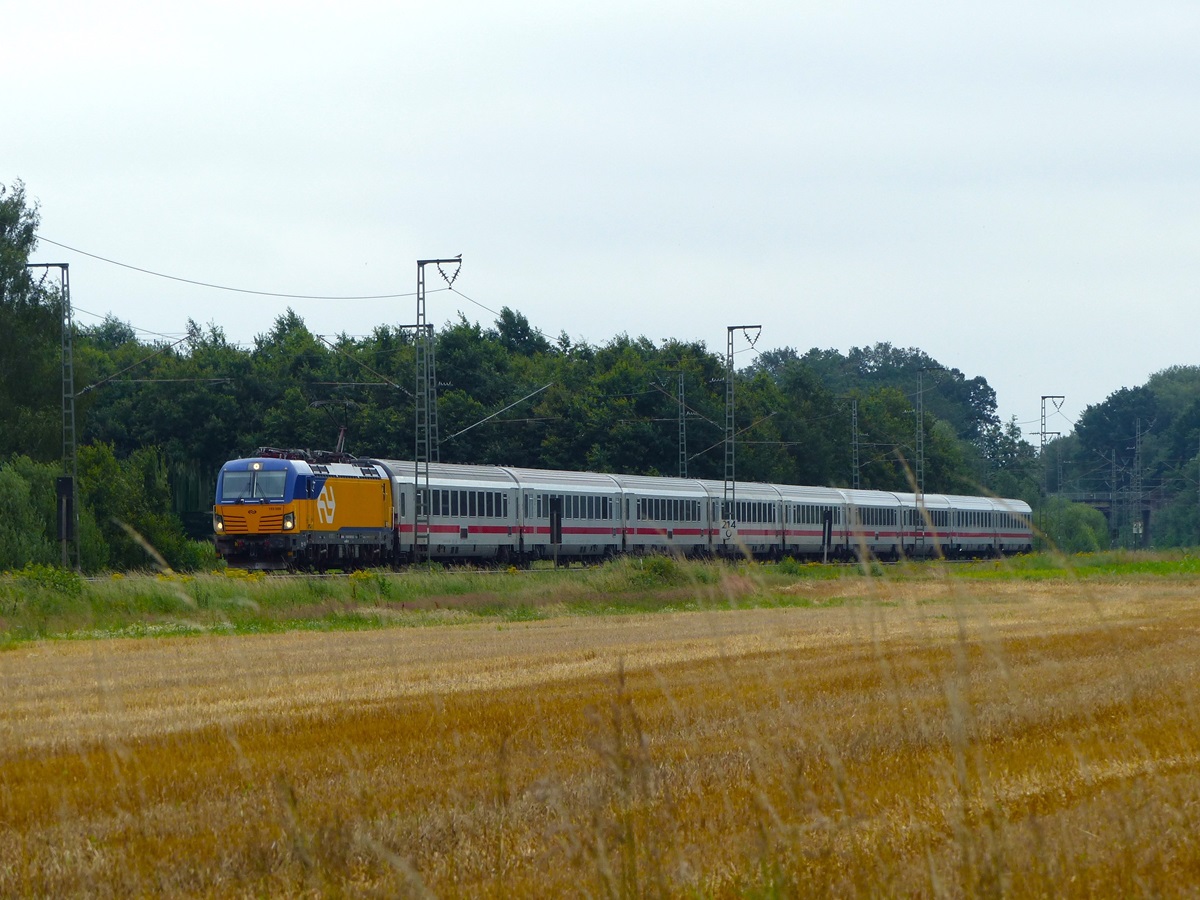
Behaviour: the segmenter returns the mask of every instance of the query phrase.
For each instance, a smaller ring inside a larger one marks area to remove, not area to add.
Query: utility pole
[[[858,424],[858,400],[855,396],[852,400],[851,422],[852,428],[852,486],[854,490],[860,490],[860,446]]]
[[[1142,486],[1142,441],[1141,420],[1137,417],[1135,427],[1135,437],[1133,469],[1131,481],[1130,500],[1131,541],[1133,549],[1139,549],[1143,546],[1144,538],[1144,530]]]
[[[678,406],[679,428],[679,478],[683,479],[687,477],[686,416],[684,375],[681,371],[678,376]]]
[[[923,393],[923,374],[927,371],[945,371],[943,366],[937,365],[935,366],[923,366],[918,371],[918,385],[916,409],[916,473],[917,503],[918,509],[922,508],[924,491],[924,455],[924,416]]]
[[[59,269],[60,280],[61,322],[62,426],[62,454],[64,474],[57,482],[58,532],[61,548],[61,567],[79,569],[81,565],[80,551],[78,469],[73,362],[73,317],[69,281],[69,263],[30,263],[25,268]]]
[[[1117,460],[1118,449],[1114,446],[1111,464],[1110,486],[1111,490],[1110,499],[1110,526],[1111,540],[1116,542],[1119,547],[1121,542],[1119,526],[1118,511]]]
[[[438,442],[436,369],[434,357],[434,328],[426,319],[425,265],[435,264],[449,288],[461,269],[462,255],[452,258],[418,260],[415,338],[416,368],[415,413],[415,451],[413,560],[419,561],[422,548],[428,553],[429,539],[429,519],[431,510],[429,463],[440,459]],[[453,274],[447,275],[442,265],[456,265]]]
[[[1055,412],[1061,411],[1062,405],[1065,399],[1064,395],[1041,395],[1040,445],[1039,454],[1043,471],[1043,494],[1049,494],[1049,473],[1044,454],[1047,437],[1061,437],[1061,432],[1052,432],[1047,430],[1047,400],[1054,404]],[[1061,493],[1062,488],[1060,475],[1058,489]]]
[[[761,332],[761,325],[736,325],[727,327],[726,386],[725,466],[724,488],[722,518],[726,539],[732,538],[737,525],[736,506],[735,423],[734,357],[734,336],[737,331],[742,331],[753,348]]]

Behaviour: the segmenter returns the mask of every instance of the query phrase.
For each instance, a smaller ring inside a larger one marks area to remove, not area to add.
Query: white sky
[[[994,386],[1003,420],[1015,415],[1036,444],[1041,394],[1068,398],[1047,429],[1068,431],[1081,409],[1172,364],[1200,364],[1193,332],[1200,268],[1200,5],[1193,2],[703,2],[507,3],[19,2],[3,0],[1,184],[21,179],[41,207],[43,236],[90,253],[184,278],[262,291],[325,295],[371,295],[413,292],[417,258],[465,255],[456,288],[490,309],[517,308],[544,332],[602,344],[617,334],[701,341],[723,353],[727,324],[762,324],[760,347],[913,346]],[[414,322],[414,300],[327,302],[256,297],[167,282],[44,244],[35,259],[69,262],[75,306],[162,334],[180,334],[188,318],[222,326],[231,340],[249,342],[290,305],[317,334],[368,334],[375,325]],[[462,313],[490,326],[493,314],[447,292],[429,294],[429,319],[439,325]]]

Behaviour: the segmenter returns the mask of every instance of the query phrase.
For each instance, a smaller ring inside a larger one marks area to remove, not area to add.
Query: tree
[[[496,322],[497,329],[495,333],[501,345],[511,354],[530,356],[552,352],[552,346],[549,340],[539,331],[533,328],[526,317],[504,305]]]
[[[1040,512],[1040,525],[1043,531],[1044,539],[1050,547],[1065,553],[1095,552],[1109,547],[1108,525],[1103,513],[1090,506],[1069,501],[1063,498],[1055,497],[1049,499]]]
[[[57,469],[53,466],[34,463],[25,456],[12,463],[0,466],[0,509],[5,510],[0,520],[0,571],[20,568],[30,563],[53,564],[59,560],[59,554],[52,541],[55,507],[53,487]],[[51,485],[49,498],[43,497],[37,481]],[[30,478],[28,474],[37,474],[40,478]]]
[[[1138,429],[1147,430],[1154,424],[1158,410],[1157,398],[1149,388],[1143,386],[1135,388],[1122,388],[1112,394],[1101,404],[1088,406],[1081,415],[1076,428],[1082,451],[1086,454],[1094,453],[1110,459],[1115,452],[1118,467],[1127,468],[1132,466]]]
[[[57,459],[61,450],[60,381],[61,303],[57,290],[38,279],[26,265],[36,247],[39,216],[37,206],[27,204],[24,185],[18,180],[10,190],[0,183],[0,460],[21,452],[43,462]]]

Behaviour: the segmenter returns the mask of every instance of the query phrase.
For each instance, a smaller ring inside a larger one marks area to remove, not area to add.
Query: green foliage
[[[83,579],[73,571],[53,566],[30,563],[16,573],[18,583],[27,589],[43,591],[68,597],[77,597],[83,593]]]
[[[647,587],[656,587],[677,585],[684,581],[684,574],[676,560],[667,556],[650,556],[638,560],[638,571],[633,580],[635,584]]]
[[[98,513],[99,530],[108,549],[108,565],[118,569],[152,568],[161,565],[158,556],[170,567],[185,570],[201,567],[212,561],[212,556],[187,539],[177,518],[170,513],[170,492],[165,465],[158,450],[143,447],[124,460],[118,460],[111,445],[100,444],[79,448],[80,489],[86,506]]]
[[[1077,553],[1094,552],[1108,548],[1110,542],[1107,521],[1102,513],[1090,506],[1056,497],[1047,501],[1041,509],[1036,524],[1042,529],[1043,539],[1051,547],[1065,553]]]
[[[18,180],[10,189],[0,183],[0,460],[20,452],[42,462],[54,459],[60,451],[61,352],[61,302],[55,270],[26,268],[36,244],[39,213],[37,206],[26,202],[24,185]]]
[[[51,466],[35,463],[27,457],[20,457],[10,463],[0,466],[0,507],[5,513],[0,519],[0,570],[15,569],[30,564],[50,564],[60,557],[59,551],[53,539],[56,531],[54,481],[58,471]]]
[[[1157,548],[1170,548],[1200,546],[1200,507],[1197,502],[1197,496],[1191,491],[1181,493],[1169,504],[1155,513],[1151,533],[1152,545]]]

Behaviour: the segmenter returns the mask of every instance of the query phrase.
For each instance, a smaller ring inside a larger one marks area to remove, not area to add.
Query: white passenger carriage
[[[522,558],[555,558],[569,561],[607,558],[622,551],[623,524],[621,502],[622,493],[615,476],[597,473],[505,468],[504,472],[519,485],[521,525],[515,552]]]
[[[909,558],[922,559],[947,555],[947,540],[952,519],[952,511],[949,500],[946,496],[938,494],[922,494],[919,503],[917,495],[912,493],[896,493],[896,497],[900,505],[901,543],[904,555]]]
[[[900,524],[901,502],[895,493],[882,491],[845,489],[841,491],[846,501],[848,553],[862,557],[871,556],[895,559],[900,556],[902,548],[902,534]]]
[[[990,555],[997,552],[998,544],[996,532],[992,521],[993,505],[990,498],[959,495],[946,495],[952,509],[952,522],[947,551],[951,556],[975,556]]]
[[[434,463],[429,464],[429,494],[425,496],[425,484],[419,484],[416,464],[410,461],[378,460],[392,476],[397,527],[396,538],[400,555],[412,555],[415,541],[434,559],[508,560],[516,543],[519,525],[518,482],[510,475],[498,467]],[[428,530],[417,534],[418,502],[428,510]]]
[[[998,549],[1003,554],[1023,553],[1032,551],[1032,509],[1025,501],[997,498],[992,498],[993,514],[997,519]]]
[[[795,556],[824,559],[843,556],[846,551],[846,501],[841,491],[832,488],[779,485],[778,489],[781,497],[783,525],[783,553]]]
[[[707,510],[709,496],[700,481],[663,477],[615,475],[624,497],[625,535],[625,550],[632,553],[665,552],[687,555],[699,555],[709,552],[711,536]]]
[[[777,557],[782,554],[783,538],[782,503],[779,487],[770,484],[751,482],[736,482],[731,510],[725,510],[724,481],[699,481],[708,494],[713,533],[712,552],[729,556],[745,556]]]

